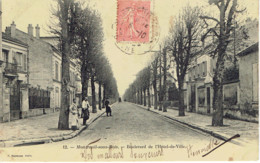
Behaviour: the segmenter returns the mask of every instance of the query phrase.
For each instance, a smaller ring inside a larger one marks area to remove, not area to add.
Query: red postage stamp
[[[117,41],[120,42],[124,41],[144,43],[149,42],[150,21],[150,1],[148,0],[145,1],[141,0],[118,0],[117,17]]]

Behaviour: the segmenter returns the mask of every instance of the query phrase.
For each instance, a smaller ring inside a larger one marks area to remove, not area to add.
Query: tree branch
[[[200,16],[201,19],[205,19],[212,20],[216,22],[217,22],[218,25],[220,23],[219,20],[215,19],[217,18],[206,16]]]

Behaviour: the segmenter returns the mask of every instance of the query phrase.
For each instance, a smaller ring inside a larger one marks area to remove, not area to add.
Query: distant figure
[[[105,102],[106,110],[107,117],[109,113],[110,116],[113,116],[111,115],[112,111],[110,105],[109,107],[109,102],[107,97]]]
[[[121,97],[119,97],[118,101],[121,102]]]
[[[89,118],[89,107],[90,107],[89,103],[87,99],[88,99],[86,96],[82,102],[82,112],[81,116],[83,119],[83,125],[86,125],[86,122]]]
[[[71,129],[74,130],[78,130],[79,125],[78,122],[78,109],[76,103],[76,99],[73,99],[73,103],[70,105],[69,110],[71,114]]]

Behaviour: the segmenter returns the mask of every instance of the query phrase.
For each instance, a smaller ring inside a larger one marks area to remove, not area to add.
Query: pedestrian
[[[73,101],[74,102],[70,105],[69,110],[71,114],[71,129],[74,130],[78,130],[79,125],[78,122],[78,109],[76,104],[76,100],[74,97]]]
[[[109,101],[107,97],[105,102],[106,110],[107,117],[109,113],[110,116],[113,116],[111,115],[112,111],[110,106],[109,105]]]
[[[89,118],[89,109],[90,105],[89,104],[88,99],[86,96],[82,102],[82,113],[83,121],[83,125],[86,125],[86,122]]]

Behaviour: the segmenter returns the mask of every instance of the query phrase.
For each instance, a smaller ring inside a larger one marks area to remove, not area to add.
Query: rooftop
[[[21,41],[6,34],[7,33],[2,32],[2,38],[9,41],[22,45],[27,47],[28,45],[25,43]]]
[[[259,42],[256,43],[245,49],[239,53],[237,55],[241,57],[244,56],[245,56],[250,53],[257,51],[258,51],[258,45],[259,47],[258,43]]]

